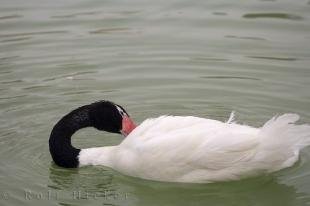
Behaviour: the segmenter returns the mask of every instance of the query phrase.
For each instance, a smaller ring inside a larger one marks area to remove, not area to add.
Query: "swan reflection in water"
[[[97,167],[89,167],[77,169],[64,169],[59,167],[52,163],[50,168],[48,188],[54,193],[58,193],[58,201],[66,205],[74,205],[78,202],[83,202],[87,203],[94,202],[112,205],[123,205],[130,202],[136,205],[188,205],[192,203],[196,205],[224,205],[229,202],[233,205],[260,205],[269,206],[279,205],[283,206],[300,205],[305,205],[310,202],[310,198],[302,198],[307,196],[297,192],[294,186],[280,183],[278,179],[274,176],[270,175],[236,181],[206,184],[176,183],[159,182],[146,180],[122,175],[116,172],[101,166]],[[85,196],[88,192],[88,197]]]

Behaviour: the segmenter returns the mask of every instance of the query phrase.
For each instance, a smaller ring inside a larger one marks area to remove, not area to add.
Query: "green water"
[[[303,149],[299,162],[293,167],[268,175],[240,181],[209,184],[181,184],[154,182],[128,177],[103,167],[88,167],[77,169],[63,169],[54,165],[48,151],[48,139],[52,127],[62,116],[76,107],[101,99],[111,100],[125,107],[136,122],[163,114],[182,115],[192,115],[223,120],[228,118],[230,111],[235,110],[239,122],[259,127],[273,115],[290,112],[301,114],[301,122],[310,122],[310,2],[306,0],[230,0],[191,1],[181,0],[150,1],[144,0],[121,1],[83,0],[1,0],[0,11],[0,205],[157,205],[265,205],[310,205],[310,148]],[[74,145],[81,148],[119,144],[124,138],[86,128],[73,137]]]

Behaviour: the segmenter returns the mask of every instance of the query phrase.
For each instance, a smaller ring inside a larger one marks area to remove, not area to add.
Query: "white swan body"
[[[147,119],[127,136],[120,144],[116,146],[82,149],[79,155],[79,166],[90,165],[104,165],[127,175],[148,179],[161,181],[202,183],[219,181],[234,180],[263,173],[276,171],[293,165],[298,159],[300,149],[310,144],[310,125],[298,125],[294,124],[300,117],[295,114],[286,114],[281,116],[273,118],[267,122],[260,128],[254,128],[249,126],[237,124],[233,122],[233,116],[226,122],[195,117],[190,116],[186,117],[178,116],[163,116],[153,119]]]

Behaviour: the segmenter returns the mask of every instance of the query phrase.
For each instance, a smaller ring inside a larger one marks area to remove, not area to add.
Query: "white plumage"
[[[133,131],[117,146],[82,149],[79,156],[80,166],[87,165],[104,165],[127,175],[148,179],[161,181],[203,183],[219,181],[234,180],[259,174],[276,171],[293,165],[298,159],[300,150],[310,144],[310,125],[298,125],[294,124],[300,117],[295,114],[285,114],[281,116],[273,118],[267,122],[260,128],[255,128],[248,126],[234,123],[234,116],[232,112],[230,119],[226,123],[220,121],[189,116],[185,117],[179,116],[163,116],[153,119],[147,119]]]

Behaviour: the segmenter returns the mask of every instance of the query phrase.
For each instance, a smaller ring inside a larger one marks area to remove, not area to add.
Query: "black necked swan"
[[[260,129],[235,123],[232,115],[227,122],[190,116],[163,116],[145,120],[137,128],[123,107],[108,101],[99,101],[76,109],[66,115],[54,126],[49,139],[49,147],[52,158],[57,165],[69,168],[90,165],[102,165],[113,169],[127,175],[148,179],[161,181],[180,182],[203,183],[219,181],[234,180],[259,174],[276,171],[291,166],[298,160],[300,150],[310,144],[310,124],[298,125],[294,124],[300,117],[295,114],[286,114],[270,119]],[[78,130],[86,127],[94,127],[99,130],[115,133],[121,133],[126,137],[119,145],[81,149],[74,148],[71,143],[71,136]]]

